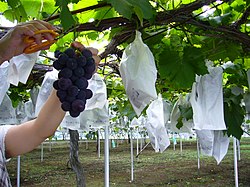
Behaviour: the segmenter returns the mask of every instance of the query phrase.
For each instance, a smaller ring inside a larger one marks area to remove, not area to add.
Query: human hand
[[[95,61],[96,67],[98,67],[99,62],[100,64],[101,59],[98,55],[98,51],[99,52],[96,48],[90,47],[86,47],[79,42],[75,41],[73,42],[72,42],[71,46],[74,48],[79,49],[81,51],[85,48],[89,49],[92,53],[93,56],[92,56]]]
[[[54,30],[53,26],[49,23],[44,21],[38,20],[34,20],[28,22],[19,24],[12,29],[1,39],[0,40],[0,63],[1,65],[4,61],[9,60],[13,57],[19,55],[23,53],[25,48],[32,44],[29,44],[24,42],[24,38],[27,36],[32,37],[34,38],[36,43],[41,45],[43,38],[49,41],[54,40],[53,36],[48,33],[39,34],[35,34],[36,31],[41,30]],[[50,45],[43,47],[43,50],[49,49]]]

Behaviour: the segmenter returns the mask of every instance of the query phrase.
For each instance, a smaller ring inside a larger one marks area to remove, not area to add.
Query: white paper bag
[[[147,119],[145,125],[152,145],[156,152],[163,152],[170,144],[169,138],[164,123],[164,115],[163,104],[161,96],[159,94],[158,99],[157,99],[151,102],[149,106],[146,111],[147,117]]]
[[[73,130],[80,130],[80,118],[79,116],[75,118],[71,117],[69,113],[70,112],[66,112],[66,114],[62,121],[60,125],[60,127]]]
[[[129,126],[132,127],[136,127],[140,125],[138,119],[135,117],[134,117],[131,122]]]
[[[32,103],[35,107],[37,100],[37,99],[39,92],[39,88],[37,86],[33,87],[30,91],[30,98],[32,102]]]
[[[209,156],[212,156],[213,152],[214,135],[214,134],[213,130],[195,130],[197,135],[201,151],[201,154]]]
[[[226,126],[224,120],[223,96],[222,89],[222,77],[223,69],[220,67],[208,67],[209,74],[201,76],[196,76],[196,81],[192,87],[192,91],[190,101],[193,109],[193,113],[194,129],[203,130],[226,130]]]
[[[107,101],[107,91],[105,82],[104,82],[102,77],[99,74],[95,73],[89,81],[89,84],[88,89],[89,89],[93,92],[93,96],[89,99],[88,99],[86,103],[86,107],[85,110],[90,110],[96,108],[102,109],[105,105]]]
[[[229,145],[229,138],[226,134],[224,135],[222,130],[196,130],[196,132],[200,146],[201,152],[204,155],[209,156],[213,156],[216,160],[218,165],[220,163],[227,153]]]
[[[36,103],[35,112],[36,117],[39,113],[42,107],[47,100],[49,96],[53,89],[53,84],[56,79],[57,81],[58,71],[54,69],[55,70],[46,73],[40,89],[38,94]]]
[[[37,57],[38,59],[39,52],[35,52],[37,53],[27,54],[23,54],[13,57],[10,61],[10,66],[8,74],[8,78],[10,83],[16,86],[17,86],[19,82],[25,84],[35,63],[37,62]]]
[[[108,105],[108,101],[106,101],[105,106],[104,104],[103,108],[95,108],[90,110],[86,110],[81,113],[79,117],[80,117],[80,129],[83,130],[89,130],[89,128],[97,128],[109,125],[109,114]]]
[[[18,122],[18,124],[20,124],[27,121],[27,115],[25,109],[25,103],[23,102],[19,102],[18,106],[14,109],[16,109],[16,118]]]
[[[128,46],[126,48],[122,56],[120,67],[120,71],[122,79],[126,92],[131,103],[138,117],[144,108],[149,104],[151,100],[157,99],[157,94],[155,84],[157,76],[157,72],[155,64],[154,57],[152,53],[149,49],[147,45],[143,43],[140,32],[136,30],[135,40]]]
[[[216,160],[218,165],[220,163],[227,153],[230,141],[229,137],[226,134],[224,135],[223,131],[216,131],[218,130],[214,131],[214,143],[213,152],[213,156]]]
[[[11,100],[7,94],[5,94],[5,95],[0,106],[0,124],[8,125],[13,124],[17,124],[18,122],[16,118],[16,113],[14,108],[13,108]]]
[[[5,95],[9,88],[10,84],[7,77],[8,77],[8,72],[9,64],[8,62],[4,62],[0,67],[0,104],[2,103],[3,99],[5,96]]]
[[[30,101],[25,102],[24,106],[26,117],[26,121],[29,121],[36,118],[35,113],[35,104],[34,106],[31,100],[28,100]]]

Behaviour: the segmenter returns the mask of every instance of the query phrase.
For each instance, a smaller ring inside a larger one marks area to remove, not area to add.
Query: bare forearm
[[[11,157],[26,153],[32,150],[39,145],[48,137],[54,134],[57,128],[60,124],[65,114],[65,113],[61,108],[61,104],[59,100],[56,95],[55,91],[54,89],[46,102],[42,108],[37,118],[31,121],[29,121],[23,124],[12,127],[8,132],[5,140],[7,157]]]
[[[36,120],[34,125],[36,125],[37,132],[40,137],[45,139],[50,136],[53,135],[57,128],[60,124],[65,114],[65,113],[61,108],[61,103],[56,95],[56,90],[55,92],[54,88],[51,94],[46,102],[42,108]]]

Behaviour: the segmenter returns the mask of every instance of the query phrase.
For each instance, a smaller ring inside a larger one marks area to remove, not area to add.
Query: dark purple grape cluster
[[[58,59],[53,62],[53,67],[59,71],[58,75],[58,79],[54,82],[53,86],[57,91],[57,95],[62,104],[61,103],[61,107],[64,111],[68,111],[72,117],[78,117],[85,108],[86,100],[92,98],[93,94],[91,90],[87,88],[88,86],[88,81],[92,76],[95,71],[96,66],[90,50],[84,49],[80,52],[76,49],[69,47],[64,52],[58,51],[55,52],[55,57]]]

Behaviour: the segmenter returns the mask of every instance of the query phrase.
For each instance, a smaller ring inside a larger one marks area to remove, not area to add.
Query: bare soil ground
[[[196,141],[183,141],[183,149],[181,153],[179,144],[176,145],[174,150],[172,145],[162,153],[155,153],[150,144],[146,148],[139,156],[138,158],[134,158],[134,180],[131,182],[130,146],[126,141],[118,141],[118,147],[110,148],[110,163],[109,167],[110,171],[110,187],[164,187],[168,186],[177,187],[184,187],[188,186],[193,187],[231,187],[235,186],[234,170],[233,149],[232,140],[227,154],[218,166],[214,157],[201,156],[200,161],[201,168],[197,170],[197,158]],[[29,153],[21,156],[21,186],[28,187],[72,187],[76,186],[76,177],[74,172],[69,168],[67,164],[69,157],[69,142],[56,142],[52,144],[48,143],[44,144],[44,154],[43,161],[41,161],[41,146]],[[79,159],[84,168],[87,187],[100,187],[104,186],[104,160],[103,143],[101,143],[101,157],[98,159],[95,142],[79,142]],[[239,183],[239,187],[250,187],[250,138],[241,139],[241,149],[240,160],[238,161]],[[17,174],[17,158],[12,158],[7,166],[13,186],[16,186]],[[134,141],[134,155],[136,155],[136,141]]]

